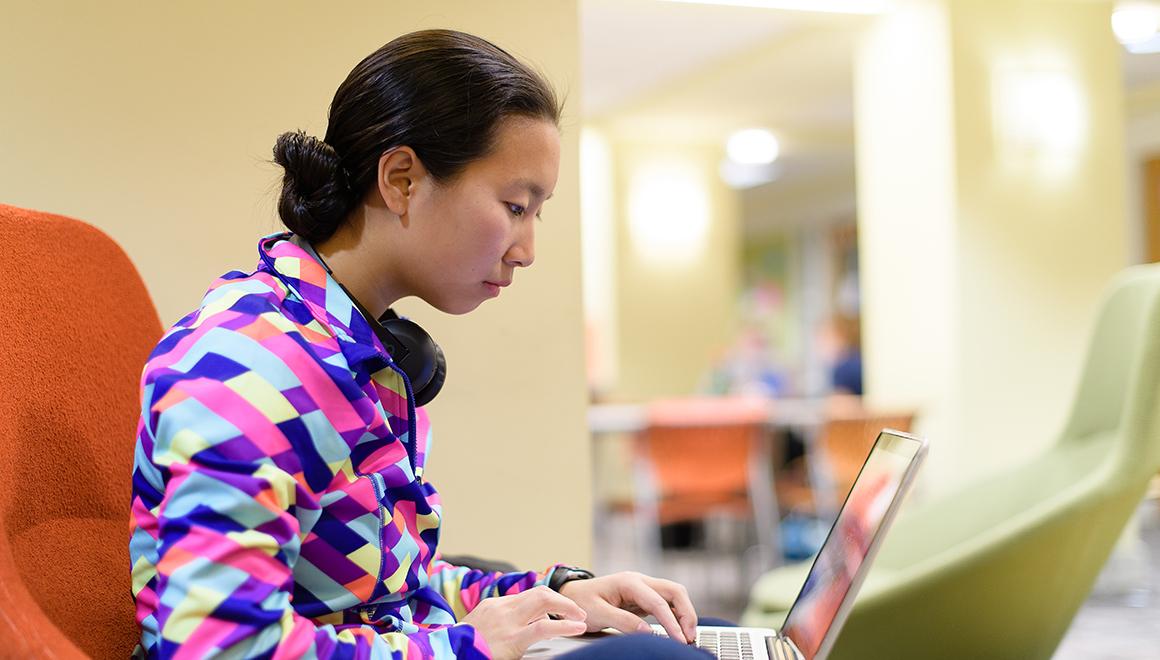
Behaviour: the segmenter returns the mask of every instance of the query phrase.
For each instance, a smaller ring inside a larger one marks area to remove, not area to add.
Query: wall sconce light
[[[683,265],[694,261],[700,256],[709,229],[709,210],[708,195],[702,173],[692,164],[679,161],[655,161],[641,166],[631,175],[629,189],[629,231],[635,251],[644,261],[657,265]]]
[[[1075,164],[1087,138],[1088,122],[1086,100],[1073,74],[1064,67],[1025,65],[1018,62],[995,67],[992,83],[992,116],[998,161],[1009,169],[1030,170],[1049,177],[1067,173]]]

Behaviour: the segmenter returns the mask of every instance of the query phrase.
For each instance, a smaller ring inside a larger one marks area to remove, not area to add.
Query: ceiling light
[[[736,131],[727,139],[726,152],[730,160],[740,164],[749,165],[762,165],[772,163],[777,157],[779,153],[779,145],[777,139],[769,130],[761,128],[750,128]]]
[[[1117,3],[1111,18],[1112,29],[1118,41],[1125,46],[1131,46],[1141,44],[1152,39],[1160,29],[1160,6],[1150,2],[1133,1]]]
[[[666,0],[670,2],[680,2],[690,4],[702,4],[776,9],[828,13],[861,14],[880,14],[889,11],[893,2],[889,0]]]
[[[779,178],[781,171],[779,164],[772,163],[768,164],[741,164],[727,158],[721,161],[718,170],[719,177],[728,186],[734,189],[743,190],[770,183]]]

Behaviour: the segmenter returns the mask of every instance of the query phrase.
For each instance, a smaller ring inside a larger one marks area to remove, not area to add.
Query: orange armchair
[[[0,205],[0,234],[5,252],[0,262],[0,454],[0,655],[7,657],[128,657],[139,637],[132,601],[128,548],[130,483],[139,400],[138,385],[144,361],[163,333],[159,318],[137,271],[122,250],[98,229],[73,219]]]

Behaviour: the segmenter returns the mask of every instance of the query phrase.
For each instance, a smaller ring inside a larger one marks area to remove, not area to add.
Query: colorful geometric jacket
[[[315,260],[280,233],[260,240],[257,271],[227,273],[212,284],[199,308],[176,323],[164,336],[145,365],[132,487],[130,550],[134,599],[143,636],[136,657],[203,657],[223,650],[236,657],[400,658],[490,658],[487,646],[471,625],[455,623],[485,597],[519,592],[546,583],[552,567],[543,573],[486,573],[453,566],[436,558],[442,509],[435,489],[421,478],[431,440],[425,413],[413,405],[409,383],[345,293]]]

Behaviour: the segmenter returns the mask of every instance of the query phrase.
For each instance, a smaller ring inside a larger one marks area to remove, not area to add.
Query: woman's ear
[[[390,212],[404,218],[408,211],[415,185],[427,172],[411,147],[403,146],[384,152],[379,158],[377,182],[379,193]]]

